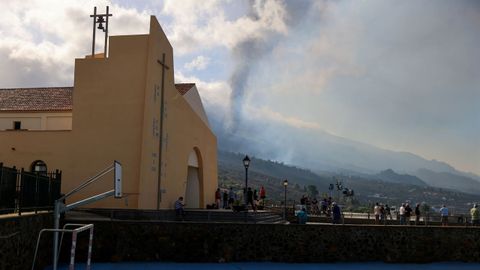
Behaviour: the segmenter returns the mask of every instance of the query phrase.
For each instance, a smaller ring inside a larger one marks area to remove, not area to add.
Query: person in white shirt
[[[404,225],[406,224],[405,221],[405,204],[402,204],[400,208],[399,208],[400,224],[400,225]]]
[[[378,202],[377,202],[374,207],[375,223],[375,224],[379,224],[379,220],[381,212],[381,207],[380,207]]]

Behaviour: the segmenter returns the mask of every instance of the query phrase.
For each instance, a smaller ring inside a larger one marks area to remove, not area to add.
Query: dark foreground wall
[[[250,261],[305,262],[362,261],[411,262],[455,261],[480,262],[480,228],[380,226],[340,225],[292,225],[270,224],[222,224],[126,222],[106,222],[95,222],[95,235],[93,255],[95,261],[149,261],[153,260],[187,262]],[[86,238],[79,243],[78,259],[82,261],[86,252]]]
[[[195,223],[115,221],[95,221],[95,231],[93,257],[93,261],[166,261],[191,262],[249,261],[299,262],[368,261],[405,262],[462,261],[469,262],[480,262],[480,228],[450,227],[424,227],[352,225],[308,225]],[[30,216],[0,219],[0,269],[30,269],[36,240],[39,230],[46,227],[51,227],[52,215]],[[51,236],[42,239],[38,266],[51,265]],[[83,263],[86,259],[88,234],[79,234],[76,260]],[[70,245],[69,241],[70,237],[66,237],[62,252],[63,261],[67,261]]]
[[[39,214],[35,215],[29,215],[10,217],[0,217],[0,269],[31,269],[37,238],[39,231],[44,228],[52,228],[53,219],[52,214]],[[43,269],[43,267],[51,262],[51,254],[52,240],[51,235],[45,235],[41,243],[37,263],[38,269]]]

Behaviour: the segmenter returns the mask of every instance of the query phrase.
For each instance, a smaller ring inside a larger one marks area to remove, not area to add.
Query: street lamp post
[[[287,200],[287,191],[288,181],[286,178],[283,182],[284,190],[284,219],[286,222],[286,218],[287,206],[286,204]]]
[[[250,159],[247,154],[243,160],[243,164],[245,168],[245,183],[244,196],[244,200],[246,207],[248,203],[247,193],[248,189],[248,168],[250,163]]]
[[[336,180],[337,194],[337,203],[341,202],[340,201],[340,192],[343,188],[342,181],[337,178]]]

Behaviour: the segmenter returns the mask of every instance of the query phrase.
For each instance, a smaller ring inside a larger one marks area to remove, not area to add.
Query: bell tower
[[[109,17],[113,15],[109,13],[109,6],[106,6],[106,10],[105,14],[97,14],[97,7],[94,7],[94,14],[89,16],[93,18],[93,29],[92,50],[91,58],[95,58],[95,48],[96,34],[96,30],[101,30],[104,32],[104,58],[107,58],[107,49],[109,23]],[[97,29],[96,28],[97,23],[98,25]],[[105,22],[105,26],[103,25]]]

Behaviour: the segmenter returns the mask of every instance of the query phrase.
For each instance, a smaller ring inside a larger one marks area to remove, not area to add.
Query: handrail
[[[20,233],[19,231],[12,233],[8,235],[4,235],[0,236],[0,239],[8,239]]]
[[[93,235],[93,231],[94,225],[92,224],[65,224],[67,225],[71,225],[82,226],[75,229],[44,229],[40,230],[37,240],[34,256],[31,269],[34,270],[36,259],[38,253],[38,249],[41,237],[44,232],[53,232],[55,233],[62,232],[62,239],[63,237],[63,233],[68,232],[72,233],[72,241],[70,267],[73,270],[74,258],[75,251],[76,247],[76,234],[84,231],[90,229],[89,250],[87,263],[86,270],[90,269],[91,257],[91,248]]]
[[[62,243],[63,241],[63,237],[65,232],[62,232],[59,244],[59,250],[58,248],[57,258],[61,257],[60,256]],[[68,224],[64,224],[63,228],[65,231],[66,227],[75,226],[81,226],[79,227],[86,225],[84,224],[80,224],[70,223],[66,223]]]
[[[104,169],[100,172],[94,176],[89,178],[84,182],[63,196],[59,199],[55,201],[54,216],[54,225],[55,229],[59,229],[60,218],[60,214],[68,211],[74,208],[94,202],[112,196],[116,198],[121,198],[122,196],[121,183],[122,185],[122,168],[120,163],[116,159],[112,165]],[[89,185],[93,183],[113,170],[114,172],[114,189],[103,193],[86,198],[77,202],[66,205],[64,200],[73,194],[83,189]],[[53,270],[57,270],[58,258],[59,251],[58,250],[58,233],[61,231],[54,231],[53,248]],[[74,235],[76,238],[76,231]],[[89,252],[90,255],[90,249]]]
[[[79,186],[69,192],[57,200],[62,201],[73,194],[74,193],[79,191],[95,181],[99,178],[105,175],[110,172],[114,169],[114,166],[111,165],[109,166],[96,175],[90,178],[83,183]]]

